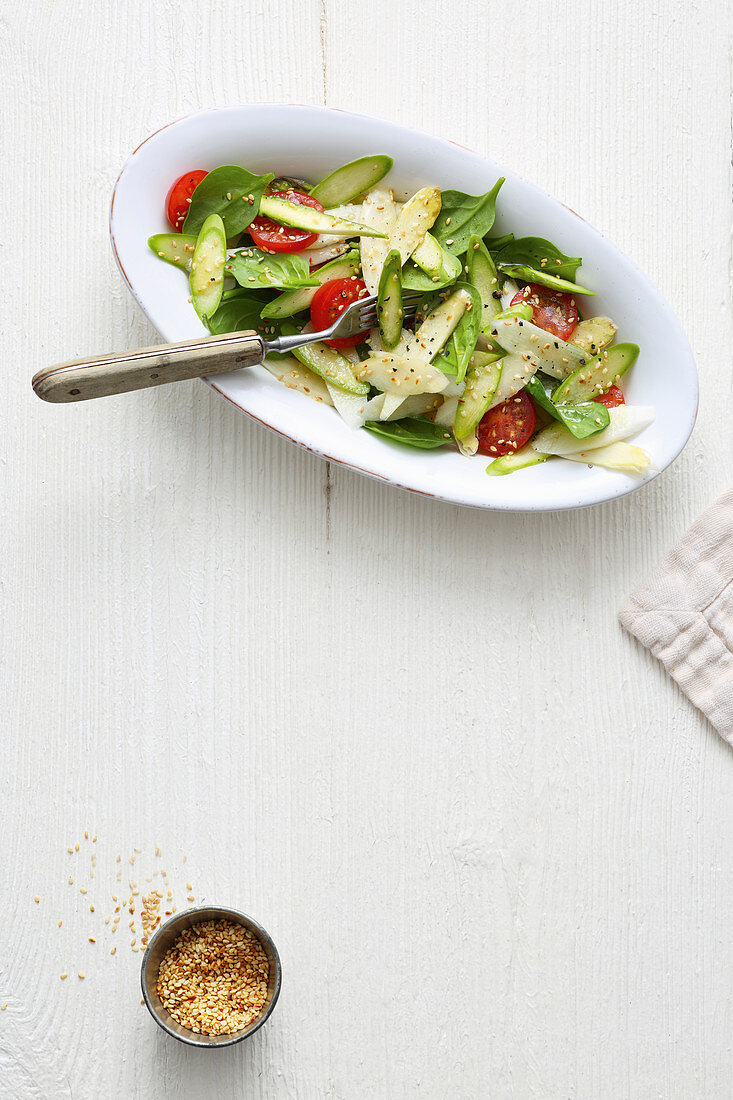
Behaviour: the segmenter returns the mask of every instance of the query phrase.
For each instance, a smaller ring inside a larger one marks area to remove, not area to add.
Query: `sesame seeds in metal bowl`
[[[262,1026],[274,1008],[281,987],[281,967],[278,952],[269,934],[252,918],[236,910],[224,907],[199,906],[178,914],[161,927],[151,940],[142,963],[141,982],[144,1001],[157,1024],[171,1036],[189,1045],[211,1047],[229,1046],[250,1036]]]

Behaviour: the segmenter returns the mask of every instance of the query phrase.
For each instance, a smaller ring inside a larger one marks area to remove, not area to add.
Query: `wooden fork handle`
[[[263,342],[253,330],[176,344],[164,344],[124,353],[70,361],[41,370],[34,376],[32,384],[36,394],[45,401],[59,403],[87,400],[244,368],[263,361]]]

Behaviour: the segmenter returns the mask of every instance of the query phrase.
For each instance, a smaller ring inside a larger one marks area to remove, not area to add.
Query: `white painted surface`
[[[730,1096],[733,966],[733,756],[663,674],[616,626],[615,607],[702,507],[731,483],[731,319],[730,24],[724,4],[549,1],[510,8],[418,2],[204,2],[0,1],[0,34],[5,62],[2,249],[4,402],[0,652],[3,687],[3,815],[0,1079],[8,1097],[316,1097],[724,1098]],[[516,517],[464,511],[400,494],[323,464],[249,423],[199,383],[70,408],[42,406],[27,385],[37,366],[77,354],[142,344],[153,336],[117,275],[107,244],[107,198],[123,157],[150,131],[174,116],[214,103],[281,99],[338,105],[416,124],[506,161],[596,223],[649,272],[680,314],[699,362],[702,386],[700,417],[691,444],[673,469],[641,494],[582,514]],[[122,932],[114,958],[104,921],[117,863],[138,845],[143,873],[157,841],[176,892],[238,904],[269,927],[283,953],[284,992],[271,1022],[249,1045],[221,1054],[190,1052],[159,1034],[138,999],[138,963]],[[87,896],[76,892],[88,866],[83,830],[98,834],[99,863]]]

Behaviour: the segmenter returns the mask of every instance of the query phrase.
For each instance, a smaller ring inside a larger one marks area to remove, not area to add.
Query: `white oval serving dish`
[[[619,327],[618,340],[638,343],[642,352],[625,385],[628,403],[656,406],[657,418],[638,438],[660,473],[678,456],[693,429],[698,403],[697,373],[689,344],[671,308],[653,284],[615,245],[557,200],[510,171],[456,145],[405,127],[333,109],[294,105],[256,105],[205,110],[169,124],[146,139],[127,160],[114,187],[110,213],[111,242],[119,267],[132,293],[163,339],[170,342],[206,334],[188,299],[187,284],[180,272],[156,258],[146,245],[150,234],[168,230],[163,203],[171,182],[186,170],[236,162],[256,172],[272,171],[316,181],[338,165],[369,153],[387,153],[395,159],[388,183],[407,192],[429,184],[476,194],[486,192],[502,174],[506,179],[497,204],[495,232],[547,237],[567,253],[584,257],[578,281],[598,291],[593,312],[611,316]],[[217,393],[259,422],[320,456],[395,486],[456,504],[511,511],[540,511],[577,508],[624,496],[657,475],[640,480],[598,468],[556,460],[500,478],[486,476],[486,456],[468,459],[451,450],[421,451],[394,444],[363,430],[351,431],[333,410],[281,385],[261,366],[207,380]]]

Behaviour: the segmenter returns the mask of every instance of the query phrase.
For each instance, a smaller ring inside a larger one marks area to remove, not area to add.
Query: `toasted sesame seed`
[[[261,944],[249,930],[229,921],[207,921],[184,930],[161,962],[158,978],[157,991],[163,1004],[179,1023],[197,1034],[225,1034],[246,1027],[258,1017],[266,999],[269,963]],[[202,969],[207,975],[205,986],[201,981]]]

